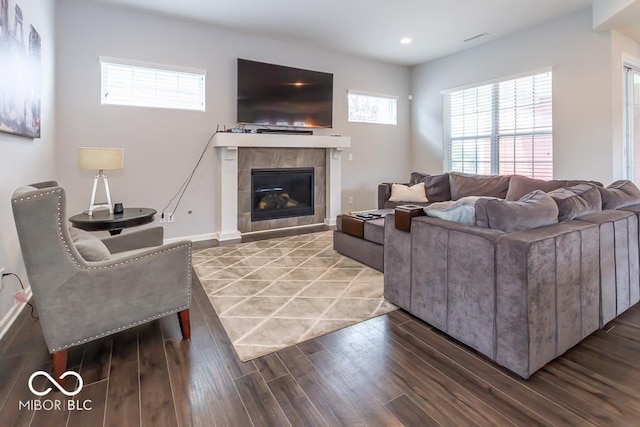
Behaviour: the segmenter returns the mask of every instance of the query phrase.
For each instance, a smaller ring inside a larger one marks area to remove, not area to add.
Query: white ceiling
[[[93,0],[102,3],[126,6],[159,13],[207,22],[260,35],[289,38],[342,51],[364,57],[405,65],[417,64],[489,41],[591,5],[590,0],[315,0]],[[490,35],[465,43],[463,40],[485,32]],[[406,45],[399,44],[402,37],[409,37],[414,41]]]
[[[634,1],[622,10],[598,28],[600,30],[614,29],[628,37],[640,43],[640,1]]]

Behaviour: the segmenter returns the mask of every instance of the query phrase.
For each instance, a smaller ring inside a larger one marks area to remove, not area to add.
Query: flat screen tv
[[[237,119],[238,123],[263,125],[320,128],[332,128],[333,82],[333,74],[289,67],[247,60],[238,58],[237,63]]]

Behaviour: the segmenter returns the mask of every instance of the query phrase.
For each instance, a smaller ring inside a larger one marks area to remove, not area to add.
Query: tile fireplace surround
[[[296,225],[319,223],[319,218],[324,217],[324,224],[335,225],[336,216],[341,213],[341,159],[342,151],[351,146],[350,137],[336,136],[274,134],[251,134],[219,133],[214,136],[213,144],[215,148],[218,164],[218,174],[221,187],[216,205],[218,216],[217,233],[219,242],[241,239],[241,233],[238,220],[239,216],[238,208],[240,188],[239,181],[239,149],[247,150],[248,157],[257,157],[250,154],[252,149],[258,150],[274,159],[273,164],[265,163],[263,158],[259,167],[282,167],[281,158],[300,157],[301,149],[324,149],[325,155],[324,171],[326,191],[325,200],[325,212],[317,212],[313,217],[300,220]],[[242,231],[269,228],[271,229],[293,226],[292,222],[281,221],[252,228],[245,223],[242,226]],[[264,150],[270,148],[278,150]]]

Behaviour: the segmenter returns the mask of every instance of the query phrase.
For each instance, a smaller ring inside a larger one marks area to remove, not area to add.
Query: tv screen
[[[333,74],[313,71],[253,61],[237,58],[237,119],[238,123],[265,125],[322,128],[332,128],[333,80]]]

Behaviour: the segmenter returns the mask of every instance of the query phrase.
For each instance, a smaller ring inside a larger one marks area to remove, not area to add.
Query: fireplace
[[[251,222],[303,216],[314,215],[314,168],[271,168],[251,169]]]

